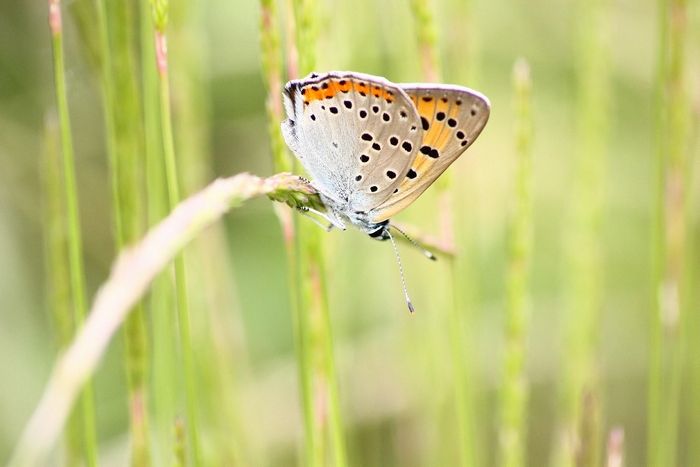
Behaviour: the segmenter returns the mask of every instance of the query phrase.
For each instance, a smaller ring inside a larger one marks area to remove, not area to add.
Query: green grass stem
[[[86,294],[81,231],[74,157],[65,80],[65,69],[63,53],[61,8],[59,0],[51,0],[49,4],[49,21],[51,29],[54,60],[54,77],[62,147],[66,209],[68,228],[68,246],[71,292],[76,331],[81,328],[86,318]],[[82,400],[83,450],[88,467],[97,466],[97,439],[94,394],[92,383],[88,383],[83,390]]]
[[[507,467],[518,467],[526,465],[526,418],[529,387],[526,374],[526,352],[528,331],[530,319],[530,267],[532,252],[532,127],[532,113],[531,109],[532,89],[529,64],[522,58],[514,66],[514,82],[516,101],[516,177],[514,199],[514,209],[511,219],[509,241],[509,263],[505,341],[503,386],[500,399],[501,421],[499,436],[500,444],[500,465]]]
[[[652,467],[673,466],[677,460],[681,378],[684,333],[682,327],[687,318],[688,292],[685,288],[687,232],[686,178],[688,166],[689,136],[689,123],[688,94],[685,84],[686,61],[685,52],[687,37],[688,6],[685,0],[662,0],[659,4],[659,36],[656,87],[655,117],[656,145],[656,181],[655,214],[653,229],[653,297],[650,332],[650,357],[648,415],[648,465]]]
[[[174,426],[174,448],[173,452],[174,456],[174,467],[185,467],[187,464],[186,458],[187,460],[186,450],[187,440],[185,423],[183,419],[178,417],[175,421]]]
[[[457,421],[459,460],[458,466],[469,467],[475,465],[476,458],[475,445],[473,371],[472,364],[467,360],[468,351],[474,348],[466,339],[474,336],[470,333],[466,333],[467,309],[465,294],[462,290],[462,284],[466,283],[463,279],[464,275],[458,259],[448,257],[450,282],[449,287],[452,294],[452,301],[449,306],[448,313],[448,322],[451,360],[454,378],[454,392]],[[441,200],[443,204],[451,202],[451,198],[446,191]],[[444,212],[450,213],[454,212],[450,206],[444,206]],[[450,231],[450,227],[444,227],[443,233]]]
[[[274,0],[261,0],[260,27],[261,59],[263,67],[265,83],[268,91],[266,102],[266,107],[268,118],[268,129],[275,173],[292,171],[292,161],[286,147],[281,131],[281,124],[285,117],[282,98],[283,83],[282,70],[282,60],[281,39],[278,2]]]
[[[266,104],[268,123],[268,129],[275,171],[291,168],[293,164],[282,137],[280,125],[284,118],[282,98],[283,83],[282,72],[282,53],[280,43],[280,29],[278,4],[276,0],[261,0],[261,21],[260,25],[261,57],[268,94]],[[302,328],[300,309],[299,286],[301,282],[297,250],[297,234],[293,214],[287,207],[275,204],[275,211],[281,226],[285,247],[289,297],[294,333],[294,344],[298,363],[304,420],[311,420],[313,415],[310,410],[313,405],[312,392],[307,383],[309,373],[304,341],[301,336]],[[290,67],[295,67],[288,73],[296,73],[297,62],[295,42],[294,29],[294,22],[291,1],[287,0],[286,4],[288,16],[288,53],[293,56],[290,60]],[[307,449],[313,445],[313,433],[311,423],[304,423],[304,438]]]
[[[144,143],[143,114],[137,68],[134,56],[138,48],[134,41],[138,38],[135,5],[128,2],[105,2],[102,7],[106,13],[109,42],[105,47],[110,49],[106,55],[110,60],[104,64],[103,73],[110,76],[108,84],[105,80],[107,113],[111,115],[107,138],[115,151],[109,151],[113,198],[112,202],[115,224],[118,229],[115,233],[117,251],[137,240],[144,232],[141,200],[143,191],[141,184],[144,164]],[[150,465],[150,444],[149,440],[147,392],[149,349],[143,304],[139,303],[126,321],[124,327],[125,354],[129,404],[131,439],[131,466],[144,467]],[[119,96],[118,102],[114,97]]]
[[[443,57],[448,57],[449,64],[459,64],[459,66],[446,66],[444,70],[444,78],[449,82],[466,84],[470,87],[476,88],[479,84],[480,67],[481,61],[478,44],[480,35],[479,30],[480,23],[477,18],[474,0],[451,0],[445,3],[448,13],[441,21]]]
[[[421,62],[421,66],[424,79],[428,82],[439,82],[441,76],[437,32],[432,6],[429,0],[411,0],[411,6],[414,19],[417,39]]]
[[[459,263],[464,259],[454,255],[448,255],[444,257],[448,264],[448,269],[444,273],[447,279],[447,292],[451,298],[447,303],[446,311],[449,330],[450,356],[454,381],[454,403],[456,408],[458,465],[464,467],[474,465],[475,459],[473,392],[472,384],[474,380],[471,366],[467,361],[467,346],[464,341],[465,337],[467,304],[464,295],[461,291],[464,283],[463,267]],[[438,28],[433,11],[433,6],[429,0],[412,0],[411,4],[423,78],[427,82],[440,82],[442,78],[442,69],[440,61],[440,49],[438,43]],[[451,171],[443,174],[435,184],[439,191],[439,202],[438,221],[440,232],[440,243],[447,251],[455,251],[455,224],[464,224],[463,219],[459,218],[463,211],[456,211],[453,207],[453,195],[455,191],[452,183],[453,175]],[[451,425],[447,430],[452,431]]]
[[[148,307],[151,324],[151,345],[153,361],[158,363],[151,368],[150,387],[152,395],[150,402],[152,417],[152,455],[154,465],[165,465],[170,462],[173,451],[173,421],[175,417],[175,403],[177,399],[176,368],[177,345],[175,333],[167,330],[176,330],[175,317],[173,313],[174,291],[172,282],[167,274],[161,274],[154,280],[148,302]],[[160,101],[159,80],[153,36],[150,0],[140,0],[140,24],[141,64],[143,95],[146,201],[147,221],[150,228],[166,217],[169,211],[165,173],[160,115]]]
[[[294,50],[291,55],[298,60],[296,66],[291,66],[298,72],[300,76],[295,76],[289,71],[289,77],[294,78],[305,76],[316,68],[316,46],[317,26],[315,21],[316,15],[315,8],[317,3],[316,0],[291,0],[292,11],[294,24],[293,29],[295,33],[294,40]]]
[[[44,188],[45,246],[47,261],[46,267],[48,278],[48,292],[50,308],[58,351],[64,351],[68,346],[75,333],[75,320],[71,295],[70,273],[65,191],[61,152],[60,130],[57,119],[52,113],[46,118],[45,131],[45,148],[42,168]],[[79,413],[73,412],[66,428],[66,466],[80,466],[82,429]]]
[[[610,120],[610,78],[607,37],[608,7],[606,0],[578,2],[577,33],[577,145],[573,188],[570,203],[571,207],[566,232],[566,245],[568,301],[565,336],[566,346],[562,377],[562,397],[565,439],[560,462],[567,466],[586,461],[582,466],[599,465],[602,436],[601,427],[596,425],[601,416],[590,411],[600,411],[600,403],[585,403],[585,399],[599,401],[598,347],[604,276],[602,238],[605,198],[604,194],[606,157]]]
[[[306,465],[310,467],[332,465],[343,467],[347,466],[347,458],[338,389],[337,372],[335,366],[334,348],[326,290],[325,260],[323,231],[311,223],[302,221],[297,224],[296,253],[298,272],[298,292],[294,294],[299,302],[293,318],[305,423]],[[303,76],[314,70],[316,63],[316,16],[314,0],[293,0],[291,4],[293,12],[295,34],[294,39],[295,47],[289,48],[298,59],[298,65],[290,65]]]
[[[187,412],[188,440],[192,455],[192,462],[195,467],[201,465],[201,440],[199,428],[199,413],[197,395],[197,389],[191,333],[185,263],[184,257],[181,253],[174,259],[176,300],[184,371]],[[180,200],[179,180],[173,140],[170,101],[169,82],[167,68],[167,49],[165,32],[165,27],[167,15],[167,1],[160,4],[161,10],[158,9],[158,2],[154,3],[155,45],[159,76],[161,110],[160,115],[165,160],[165,170],[169,204],[172,210]]]
[[[691,259],[688,263],[687,270],[688,310],[700,310],[700,290],[691,284],[698,284],[700,280],[700,260],[698,254],[700,243],[700,191],[700,180],[697,176],[700,166],[700,102],[696,96],[691,129],[693,127],[691,141],[692,146],[691,157],[693,165],[689,166],[689,177],[692,182],[689,191],[687,207],[689,226],[689,234],[687,247],[687,258]],[[686,334],[686,340],[685,363],[688,376],[688,389],[685,400],[689,403],[687,413],[690,421],[687,433],[689,439],[700,439],[700,339],[695,338],[700,334],[700,313],[689,312],[684,330]],[[696,443],[688,443],[687,465],[700,465],[700,445]],[[696,18],[695,25],[700,25],[700,18]]]

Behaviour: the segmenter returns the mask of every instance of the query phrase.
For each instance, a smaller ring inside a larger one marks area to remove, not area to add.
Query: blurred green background
[[[567,342],[571,320],[571,272],[567,244],[574,202],[580,115],[577,46],[581,31],[580,2],[544,0],[522,2],[437,0],[433,1],[444,81],[476,88],[492,101],[491,119],[476,144],[451,168],[463,282],[456,286],[463,295],[469,384],[475,407],[473,421],[476,465],[499,465],[499,410],[507,301],[508,227],[515,196],[515,99],[512,74],[515,61],[523,56],[531,65],[533,132],[532,163],[533,242],[529,320],[524,357],[530,393],[527,409],[527,466],[556,465],[561,450]],[[413,317],[407,313],[393,249],[352,230],[327,234],[328,292],[349,464],[367,466],[455,465],[458,450],[448,323],[448,261],[429,262],[413,248],[400,243],[406,282],[417,312]],[[216,266],[195,259],[209,236],[187,251],[192,259],[192,326],[203,422],[205,465],[299,465],[303,434],[284,246],[279,224],[269,200],[259,199],[228,215],[222,230],[226,247]],[[624,428],[626,466],[646,465],[650,323],[653,301],[652,239],[656,183],[654,89],[658,52],[659,8],[649,0],[621,0],[600,5],[609,87],[601,115],[606,120],[602,160],[601,303],[593,346],[602,446],[613,427]],[[58,349],[47,275],[45,161],[45,131],[55,107],[51,41],[45,2],[0,1],[0,461],[5,462],[42,393]],[[186,194],[214,179],[246,171],[263,176],[273,174],[259,43],[260,4],[247,0],[204,0],[172,5],[169,44],[176,151],[197,155],[182,172]],[[110,187],[99,82],[85,27],[79,27],[74,12],[83,0],[63,5],[67,92],[71,113],[89,298],[106,278],[115,255]],[[394,82],[423,81],[411,7],[406,0],[317,0],[314,11],[318,36],[318,70],[353,70],[383,76]],[[123,339],[118,334],[94,378],[101,465],[126,465],[128,456],[128,419]],[[686,78],[691,115],[686,193],[689,244],[700,239],[697,210],[699,197],[700,5],[692,1],[687,6]],[[678,465],[691,465],[697,412],[689,409],[700,392],[684,378],[681,389]],[[434,187],[397,218],[429,234],[437,234],[437,196]],[[176,336],[174,326],[161,330],[150,322],[149,335]],[[181,381],[174,411],[185,415]],[[153,455],[154,465],[173,464],[163,453]],[[697,253],[686,256],[689,264],[700,265]],[[157,406],[160,395],[152,390],[150,400]],[[698,313],[697,301],[686,309]],[[697,273],[690,288],[697,291]]]

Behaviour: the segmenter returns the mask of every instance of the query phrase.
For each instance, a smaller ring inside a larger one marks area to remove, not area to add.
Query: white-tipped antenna
[[[414,314],[414,309],[409,297],[406,286],[402,269],[402,266],[398,250],[395,241],[388,228],[387,227],[386,231],[391,241],[394,248],[398,263],[400,275],[405,296],[408,307],[411,314]]]
[[[389,224],[389,227],[396,229],[400,233],[410,242],[417,248],[428,258],[435,261],[437,260],[437,257],[432,254],[432,253],[424,248],[415,241],[403,231],[394,225]],[[387,229],[387,233],[388,231],[390,229]]]

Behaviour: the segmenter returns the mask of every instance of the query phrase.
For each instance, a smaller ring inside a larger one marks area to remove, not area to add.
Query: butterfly
[[[285,141],[312,179],[311,184],[318,192],[327,209],[326,214],[315,212],[337,227],[345,231],[347,222],[373,238],[392,241],[390,218],[404,209],[419,197],[477,138],[488,121],[490,110],[489,100],[478,92],[461,86],[437,84],[395,84],[381,77],[361,73],[336,71],[322,74],[313,73],[302,79],[289,81],[284,88],[283,96],[287,118],[281,125]],[[409,309],[414,310],[406,293]]]

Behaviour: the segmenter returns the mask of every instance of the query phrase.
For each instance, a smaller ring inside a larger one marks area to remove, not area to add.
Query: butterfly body
[[[458,86],[423,84],[394,84],[383,78],[354,72],[331,72],[323,74],[312,74],[303,79],[290,81],[285,87],[284,96],[287,119],[281,124],[285,140],[312,179],[312,183],[328,210],[327,214],[333,224],[343,228],[348,223],[375,238],[389,239],[389,218],[413,202],[460,155],[467,149],[482,130],[488,119],[490,109],[489,100],[477,92]]]

